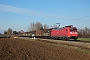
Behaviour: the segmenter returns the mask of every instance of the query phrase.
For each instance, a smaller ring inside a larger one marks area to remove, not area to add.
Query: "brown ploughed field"
[[[34,40],[29,40],[31,41],[22,39],[4,38],[0,38],[0,60],[90,60],[90,54],[88,53],[82,52],[77,50],[71,49],[66,48],[50,44],[49,44],[42,42]]]

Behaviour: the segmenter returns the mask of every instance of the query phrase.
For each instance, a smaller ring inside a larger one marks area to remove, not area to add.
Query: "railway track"
[[[75,42],[74,40],[65,41],[66,40],[42,39],[42,38],[37,38],[33,40],[40,41],[40,42],[51,43],[51,44],[63,44],[63,45],[74,46],[74,47],[79,47],[79,48],[89,49],[90,50],[90,42],[86,42],[86,41],[80,41],[80,40],[76,40]],[[25,37],[25,39],[28,39],[29,40],[34,38],[27,38]],[[23,37],[24,38],[24,37]]]
[[[88,41],[82,40],[84,41],[80,40],[69,40],[67,41],[77,42],[89,43],[90,43],[90,41]],[[41,38],[37,38],[35,39],[40,39],[49,40],[53,40],[55,39],[51,39]],[[59,40],[61,41],[65,41],[67,40]],[[26,38],[30,38],[32,37],[25,37]],[[32,38],[32,39],[33,39],[34,38]],[[24,37],[23,37],[23,38],[24,38]]]
[[[78,47],[88,49],[90,50],[90,42],[78,41],[68,41],[58,40],[46,39],[39,39],[39,41],[44,42],[56,44],[64,44],[65,45]]]

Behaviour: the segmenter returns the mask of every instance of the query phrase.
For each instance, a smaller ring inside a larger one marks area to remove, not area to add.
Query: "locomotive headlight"
[[[75,34],[78,34],[76,31]]]
[[[69,33],[72,34],[72,32]]]

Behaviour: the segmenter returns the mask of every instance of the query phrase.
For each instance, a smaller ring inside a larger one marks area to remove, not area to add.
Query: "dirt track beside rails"
[[[39,41],[44,42],[52,43],[57,44],[61,44],[71,46],[77,47],[90,50],[90,43],[89,42],[85,43],[87,42],[78,42],[78,40],[76,41],[71,40],[73,41],[71,41],[59,40],[46,39],[45,39],[39,39]]]
[[[20,39],[13,39],[7,38],[9,39],[5,38],[6,39],[1,38],[0,41],[0,60],[90,60],[90,54],[79,51],[73,50],[74,49],[69,49],[58,46],[47,44],[34,40],[35,41],[30,40],[32,41]]]

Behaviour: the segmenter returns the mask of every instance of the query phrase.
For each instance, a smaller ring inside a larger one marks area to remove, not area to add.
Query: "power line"
[[[87,10],[74,14],[77,15],[81,13],[83,13],[89,11],[90,11],[90,9],[87,9]]]
[[[90,17],[90,16],[84,16],[86,17],[77,18],[74,20],[85,18]]]

